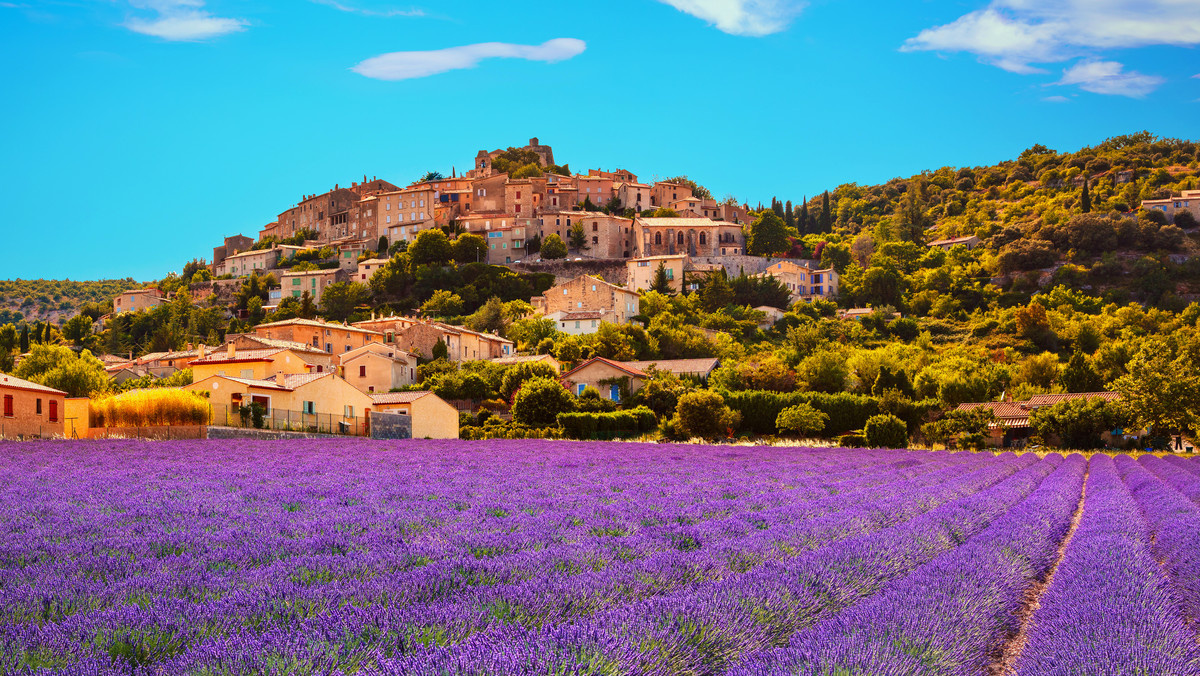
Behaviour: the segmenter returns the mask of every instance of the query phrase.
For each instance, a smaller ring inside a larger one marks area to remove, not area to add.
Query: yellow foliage
[[[202,396],[191,391],[163,388],[134,390],[90,402],[90,413],[94,427],[130,427],[176,425],[208,425],[210,414],[209,402]]]

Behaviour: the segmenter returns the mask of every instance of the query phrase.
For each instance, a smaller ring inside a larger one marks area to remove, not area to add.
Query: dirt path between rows
[[[1033,616],[1040,606],[1041,598],[1050,586],[1081,520],[1086,496],[1089,471],[1085,471],[1080,498],[1067,532],[1058,548],[1054,559],[1043,581],[1036,581],[1026,590],[1023,602],[1016,615],[1019,622],[1019,631],[1000,646],[996,653],[996,660],[988,669],[989,676],[1016,676],[1016,664],[1028,641],[1028,632],[1031,625]]]

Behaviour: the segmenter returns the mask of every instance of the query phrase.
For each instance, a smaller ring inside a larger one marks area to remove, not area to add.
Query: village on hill
[[[937,317],[939,303],[902,302],[902,278],[863,279],[906,257],[916,269],[957,264],[969,270],[991,245],[1009,276],[971,282],[982,295],[1029,280],[1038,252],[1004,230],[965,227],[953,198],[932,207],[939,174],[902,185],[896,216],[869,231],[845,212],[870,200],[853,184],[810,201],[752,207],[730,197],[720,200],[687,176],[647,182],[625,169],[576,172],[556,163],[552,148],[533,137],[526,146],[477,153],[470,171],[432,172],[404,187],[375,176],[302,197],[253,235],[231,234],[213,249],[211,261],[196,260],[157,283],[120,292],[108,306],[96,302],[60,327],[34,324],[33,345],[63,343],[98,354],[109,385],[65,391],[17,378],[30,355],[29,328],[0,330],[0,348],[19,348],[6,381],[4,436],[83,436],[145,433],[137,420],[92,401],[112,391],[166,387],[203,395],[208,411],[193,414],[192,434],[299,433],[444,438],[511,435],[688,433],[676,407],[681,393],[720,390],[733,408],[707,402],[711,429],[704,435],[807,433],[854,443],[871,417],[888,415],[927,439],[1009,446],[1040,439],[1030,413],[1066,401],[1114,403],[1120,397],[1099,377],[1083,390],[1062,386],[1058,364],[1052,376],[999,376],[964,395],[947,396],[941,384],[915,391],[917,375],[894,363],[865,367],[812,363],[829,349],[774,362],[769,355],[743,360],[756,335],[800,342],[798,321],[851,322],[891,339],[913,340],[923,328],[910,317]],[[1109,190],[1113,219],[1139,218],[1120,199],[1136,173],[1107,163],[1042,171],[1037,180],[1026,170],[1048,154],[1038,146],[999,183],[1016,192],[1024,182],[1050,190],[1079,192],[1089,219],[1091,181]],[[1141,218],[1150,220],[1145,248],[1189,246],[1167,230],[1193,225],[1200,212],[1200,190],[1184,189],[1170,197],[1141,200]],[[546,403],[535,415],[515,410],[522,381],[544,378],[575,400]],[[767,406],[770,420],[753,422],[742,395],[761,388],[779,396]],[[1102,443],[1121,446],[1140,434],[1111,423]],[[955,189],[980,189],[992,177],[959,170]],[[812,419],[788,430],[775,417],[798,405]],[[843,225],[859,226],[859,235],[839,241],[831,232]],[[1065,268],[1060,262],[1041,274],[1040,287]],[[910,403],[899,406],[885,402],[889,389]]]

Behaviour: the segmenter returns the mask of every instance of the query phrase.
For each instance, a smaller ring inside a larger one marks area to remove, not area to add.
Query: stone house
[[[634,258],[626,261],[627,273],[627,288],[635,291],[648,290],[653,284],[659,265],[663,266],[673,291],[680,292],[683,287],[685,272],[688,262],[688,256],[684,254],[675,254]]]
[[[330,354],[341,354],[377,341],[383,337],[380,333],[353,325],[348,325],[336,322],[328,322],[322,319],[313,320],[296,318],[260,325],[253,328],[253,334],[266,338],[291,341],[313,346]]]
[[[772,276],[788,289],[791,302],[802,301],[810,302],[814,300],[835,298],[838,294],[839,277],[836,271],[831,268],[823,269],[814,269],[818,261],[781,260],[770,265],[762,275]]]
[[[228,424],[239,417],[238,408],[257,403],[263,407],[272,429],[305,429],[319,424],[322,431],[346,431],[359,435],[366,434],[368,415],[374,405],[370,396],[356,389],[343,379],[330,372],[303,374],[277,374],[272,377],[261,379],[213,375],[203,378],[181,389],[204,393],[209,397],[215,425]]]
[[[609,311],[573,311],[565,310],[548,313],[545,317],[555,322],[558,331],[570,335],[584,335],[594,333],[599,330],[599,325],[604,322],[613,323],[618,323],[616,313]]]
[[[620,362],[599,357],[588,360],[560,376],[560,381],[573,395],[580,396],[587,387],[595,387],[600,393],[602,398],[620,401],[622,397],[630,395],[641,389],[649,377],[646,373]]]
[[[546,291],[544,295],[533,297],[530,302],[540,314],[547,316],[555,312],[590,311],[614,314],[618,324],[626,323],[639,312],[639,295],[635,292],[588,275],[582,275],[570,281],[552,287]]]
[[[48,387],[8,375],[0,374],[0,439],[32,437],[48,438],[64,436],[64,425],[66,392]]]
[[[239,234],[230,237],[226,237],[222,245],[218,247],[214,247],[211,265],[214,271],[227,257],[249,249],[254,245],[255,241],[249,237]]]
[[[459,439],[459,414],[456,408],[430,391],[410,392],[383,393],[371,395],[374,410],[409,415],[412,421],[412,439]]]
[[[263,380],[281,373],[291,375],[332,371],[328,355],[284,348],[237,349],[234,342],[230,342],[221,350],[200,356],[187,363],[193,373],[193,381],[198,381],[213,375],[224,376],[234,376],[246,379]]]
[[[569,247],[571,228],[577,223],[582,224],[587,242],[587,248],[581,251],[572,251],[573,254],[579,254],[594,258],[626,258],[632,253],[632,220],[598,212],[572,211],[544,211],[538,218],[540,235],[543,240],[550,234],[557,234]]]
[[[691,256],[714,256],[719,249],[719,239],[723,228],[740,228],[731,224],[722,224],[707,218],[691,218],[677,217],[673,218],[639,217],[634,222],[635,255],[640,256],[687,254]]]
[[[651,186],[645,184],[633,182],[614,183],[614,190],[622,209],[634,209],[639,212],[651,208],[650,199]]]
[[[151,309],[165,304],[170,301],[156,288],[136,289],[123,292],[113,299],[113,313],[118,314],[124,312],[136,312]]]
[[[1183,190],[1180,195],[1161,199],[1145,200],[1141,203],[1142,208],[1148,210],[1156,209],[1164,212],[1169,222],[1174,223],[1176,214],[1182,211],[1189,211],[1196,220],[1200,223],[1200,190]]]
[[[315,304],[319,304],[324,291],[329,285],[338,282],[350,281],[350,274],[339,267],[335,269],[296,271],[283,272],[280,276],[281,291],[284,297],[289,296],[299,299],[306,290]]]
[[[356,388],[369,394],[388,392],[393,389],[413,384],[416,380],[416,369],[418,365],[416,356],[395,347],[376,342],[340,355],[341,376]]]
[[[685,184],[663,181],[655,183],[650,190],[650,207],[656,207],[669,206],[676,201],[689,199],[693,197],[693,192],[690,186]]]

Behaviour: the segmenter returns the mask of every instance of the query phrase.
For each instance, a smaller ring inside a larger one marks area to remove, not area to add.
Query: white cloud
[[[337,0],[310,0],[318,4],[330,7],[339,11],[373,17],[421,17],[426,16],[425,11],[419,8],[401,9],[371,9],[341,2]]]
[[[205,0],[130,0],[130,4],[136,8],[151,11],[156,15],[152,18],[135,17],[127,20],[123,26],[137,33],[158,37],[170,41],[199,41],[245,30],[248,22],[242,19],[217,17],[204,10]]]
[[[1122,64],[1111,61],[1082,61],[1063,71],[1063,78],[1055,84],[1064,85],[1077,85],[1083,90],[1095,93],[1126,96],[1136,98],[1143,97],[1165,82],[1163,77],[1147,75],[1134,71],[1125,71]]]
[[[494,42],[455,47],[438,50],[387,53],[367,59],[350,69],[369,78],[392,81],[424,77],[457,69],[468,69],[477,66],[482,60],[492,58],[515,58],[552,63],[572,58],[585,50],[586,42],[571,38],[556,38],[539,45],[524,45]]]
[[[802,0],[659,0],[683,12],[690,14],[707,22],[724,32],[735,35],[758,37],[782,31],[800,12],[807,3]]]
[[[1066,103],[1070,101],[1070,99],[1064,96],[1058,95],[1044,97],[1042,100],[1046,102],[1057,103]]]
[[[948,24],[926,29],[904,43],[902,51],[972,52],[985,62],[1021,74],[1046,72],[1034,64],[1058,63],[1085,56],[1091,64],[1100,50],[1160,45],[1183,46],[1200,45],[1200,3],[1193,0],[992,0],[987,7],[967,14]],[[1103,93],[1144,92],[1152,76],[1127,73],[1120,77],[1127,82],[1141,78],[1141,85],[1101,88],[1113,90]]]

